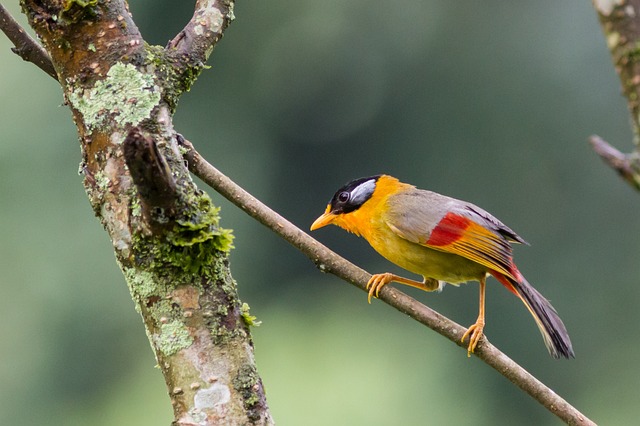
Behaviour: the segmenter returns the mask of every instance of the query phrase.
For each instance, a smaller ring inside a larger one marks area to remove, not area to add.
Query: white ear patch
[[[376,179],[371,179],[362,183],[356,187],[351,191],[350,198],[349,200],[351,204],[356,205],[360,205],[364,203],[367,199],[371,197],[375,189],[376,183]]]

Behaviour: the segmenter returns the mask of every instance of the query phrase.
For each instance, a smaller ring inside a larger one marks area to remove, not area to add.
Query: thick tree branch
[[[165,49],[145,44],[124,0],[73,1],[69,0],[22,0],[23,9],[51,58],[79,132],[83,158],[82,171],[86,191],[92,206],[112,241],[116,259],[125,277],[137,310],[141,316],[158,365],[164,376],[173,408],[175,425],[247,424],[266,425],[273,423],[266,401],[263,385],[255,365],[247,310],[240,301],[228,265],[228,253],[232,246],[232,233],[220,227],[218,214],[209,197],[194,184],[181,156],[172,120],[172,113],[180,95],[196,77],[192,73],[186,85],[182,71],[191,66],[181,67],[180,61],[168,56]]]
[[[314,239],[240,187],[210,164],[194,149],[191,143],[178,136],[179,142],[188,149],[185,155],[189,170],[234,204],[297,248],[316,264],[321,271],[335,275],[363,290],[371,275],[338,255]],[[596,425],[592,421],[495,347],[483,337],[475,351],[475,355],[534,398],[552,413],[567,423],[573,425]],[[415,300],[392,286],[384,286],[380,293],[380,299],[384,302],[442,335],[467,351],[467,345],[460,340],[466,329]]]
[[[35,40],[31,37],[26,32],[10,14],[4,6],[0,3],[0,28],[15,47],[10,50],[15,53],[27,62],[31,62],[37,66],[50,76],[57,80],[57,74],[54,68],[49,55],[43,47]]]
[[[598,15],[612,58],[615,70],[621,81],[623,95],[627,98],[627,102],[630,113],[635,137],[634,141],[635,147],[633,153],[624,155],[601,138],[593,135],[589,140],[597,154],[610,166],[620,174],[622,178],[636,189],[640,191],[640,46],[640,0],[593,0],[594,7]]]

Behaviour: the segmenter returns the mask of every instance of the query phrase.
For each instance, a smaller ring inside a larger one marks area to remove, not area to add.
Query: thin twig
[[[0,28],[14,45],[15,47],[10,49],[24,60],[33,63],[53,78],[57,80],[58,78],[50,57],[46,50],[24,30],[1,3],[0,6]]]
[[[635,163],[636,167],[634,165],[632,154],[625,154],[621,152],[597,135],[592,135],[589,139],[593,149],[602,159],[605,163],[615,170],[622,178],[637,190],[640,190],[640,170],[637,169],[637,164],[638,160],[636,159]]]
[[[283,238],[302,252],[318,266],[321,271],[333,274],[364,290],[371,275],[338,255],[311,237],[247,192],[206,161],[187,140],[182,140],[183,145],[188,149],[185,157],[188,162],[189,170],[238,207]],[[539,402],[551,412],[567,423],[574,425],[596,425],[592,421],[495,347],[483,337],[475,352],[476,356],[492,367]],[[384,302],[437,332],[466,350],[468,346],[460,341],[466,329],[436,312],[393,287],[387,286],[380,291],[380,299]]]

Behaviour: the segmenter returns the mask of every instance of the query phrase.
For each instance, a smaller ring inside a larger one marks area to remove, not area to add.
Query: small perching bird
[[[469,337],[468,354],[473,353],[482,335],[485,324],[485,286],[487,275],[492,275],[509,290],[521,299],[536,321],[548,350],[553,357],[574,357],[571,341],[562,321],[550,303],[525,280],[513,261],[511,243],[526,243],[520,236],[489,213],[473,204],[414,187],[388,175],[378,175],[354,180],[346,184],[335,193],[325,211],[311,226],[312,230],[333,224],[366,239],[379,254],[401,267],[424,277],[422,282],[387,273],[373,275],[367,285],[369,303],[372,296],[377,297],[381,288],[393,281],[428,291],[441,290],[445,283],[458,284],[470,281],[480,282],[479,313],[477,320],[463,335],[462,341]]]

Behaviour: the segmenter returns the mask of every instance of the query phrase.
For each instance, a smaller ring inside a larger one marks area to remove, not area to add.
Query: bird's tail
[[[516,269],[514,274],[518,279],[518,281],[492,270],[491,274],[517,296],[521,299],[534,318],[543,338],[546,347],[553,358],[571,358],[575,357],[571,342],[566,327],[549,301],[534,288],[527,281]]]

